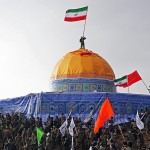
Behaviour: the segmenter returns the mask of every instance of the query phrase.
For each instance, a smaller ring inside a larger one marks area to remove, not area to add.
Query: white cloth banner
[[[64,136],[68,125],[68,123],[67,118],[66,120],[61,126],[59,129],[62,135],[63,136]]]
[[[75,126],[75,124],[72,116],[71,122],[69,128],[69,132],[72,137],[73,137],[74,134],[73,129]]]
[[[136,124],[137,126],[140,130],[144,128],[144,124],[141,120],[139,116],[138,111],[137,112],[135,120],[136,118]]]
[[[89,150],[92,150],[92,146],[90,146]]]

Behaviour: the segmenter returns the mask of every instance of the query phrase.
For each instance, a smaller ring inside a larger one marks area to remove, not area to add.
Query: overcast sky
[[[116,77],[119,78],[136,70],[138,71],[146,85],[150,86],[150,66],[149,68],[150,60],[150,0],[88,0],[84,1],[78,0],[75,1],[65,0],[0,0],[0,99],[22,96],[32,93],[36,93],[49,91],[49,87],[50,75],[55,65],[61,57],[62,58],[66,53],[75,50],[77,50],[80,46],[79,40],[83,31],[84,21],[76,22],[72,23],[64,22],[65,13],[67,9],[84,7],[85,6],[89,6],[86,29],[85,32],[86,39],[85,44],[87,49],[91,50],[106,59],[113,69]],[[130,87],[130,93],[149,94],[142,81],[140,81]],[[122,92],[124,93],[128,92],[127,88],[117,88],[118,92]]]

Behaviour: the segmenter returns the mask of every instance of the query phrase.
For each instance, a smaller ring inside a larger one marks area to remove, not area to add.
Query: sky
[[[86,41],[85,42],[86,49],[92,50],[93,52],[97,53],[107,61],[114,71],[116,78],[118,78],[131,73],[136,69],[142,78],[142,80],[129,87],[129,93],[144,94],[150,94],[144,84],[145,83],[149,89],[150,81],[150,72],[149,68],[150,58],[150,1],[148,0],[88,0],[84,1],[78,0],[74,1],[66,0],[52,0],[54,1],[46,0],[0,0],[0,99],[12,98],[26,95],[32,93],[46,92],[50,91],[50,75],[55,65],[61,57],[62,58],[68,52],[76,50],[80,48],[79,40],[83,33],[84,21],[68,23],[64,21],[65,14],[66,10],[88,6],[88,11],[85,32]],[[117,92],[128,93],[128,88],[117,88]]]

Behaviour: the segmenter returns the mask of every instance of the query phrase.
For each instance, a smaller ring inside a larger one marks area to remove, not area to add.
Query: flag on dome
[[[124,88],[129,86],[141,80],[141,78],[137,71],[134,71],[134,72],[128,75],[122,77],[118,79],[114,80],[114,84],[117,86],[124,87]]]
[[[114,112],[110,102],[108,98],[106,98],[102,105],[97,118],[95,123],[94,130],[95,135],[99,130],[99,128],[103,127],[105,122],[111,117],[114,115]]]
[[[88,6],[84,7],[75,9],[70,9],[66,11],[66,15],[64,21],[71,22],[77,21],[84,20],[86,19],[87,15]]]

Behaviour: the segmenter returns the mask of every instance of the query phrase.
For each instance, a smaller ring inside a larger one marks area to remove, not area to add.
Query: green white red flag
[[[87,14],[88,6],[84,7],[75,9],[70,9],[66,11],[66,15],[64,21],[72,22],[76,21],[85,20],[87,16]]]
[[[126,85],[128,81],[127,76],[123,76],[123,77],[116,79],[114,81],[115,86],[125,87],[123,86]]]
[[[114,83],[116,86],[125,87],[123,88],[128,87],[133,84],[141,80],[142,79],[138,73],[139,72],[135,71],[134,72],[128,75],[122,77],[118,79],[114,80]]]

